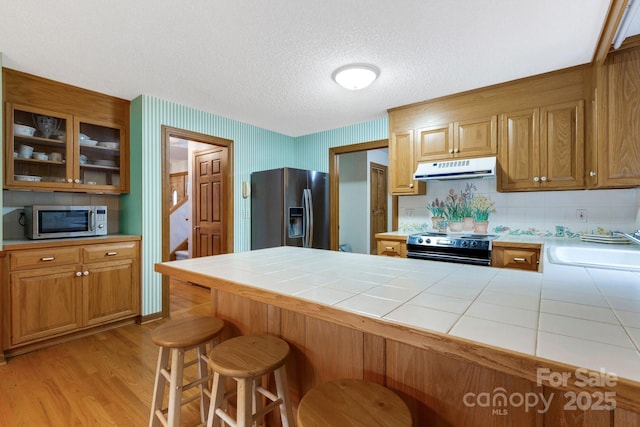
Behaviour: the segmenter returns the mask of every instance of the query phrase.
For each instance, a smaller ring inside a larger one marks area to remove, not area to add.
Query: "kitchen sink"
[[[590,267],[634,271],[640,271],[640,249],[634,246],[625,247],[615,246],[596,246],[576,244],[575,246],[569,245],[550,245],[547,249],[548,260],[554,264],[570,265],[584,267]]]

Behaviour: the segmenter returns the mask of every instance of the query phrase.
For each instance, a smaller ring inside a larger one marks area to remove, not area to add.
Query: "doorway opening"
[[[388,160],[388,139],[331,148],[329,152],[330,190],[330,249],[335,250],[349,250],[362,253],[370,253],[375,244],[374,229],[374,221],[371,203],[371,173],[369,165],[376,164],[383,167]],[[391,229],[397,228],[397,196],[388,196],[387,188],[385,190],[387,205],[391,203],[391,213],[385,206],[387,222],[385,225],[391,224]],[[359,234],[351,234],[356,226],[360,230]],[[384,178],[379,177],[383,182],[386,188],[386,172]],[[354,166],[359,164],[359,172],[354,172]],[[354,239],[355,244],[346,240]],[[352,186],[357,180],[361,183]],[[352,178],[355,174],[361,177]],[[376,186],[383,183],[379,181]],[[378,217],[381,212],[376,212]],[[375,231],[380,227],[376,226]]]
[[[234,220],[233,185],[233,141],[212,136],[166,126],[162,126],[162,261],[212,255],[233,252],[234,242],[233,228]],[[169,302],[170,290],[168,277],[162,276],[162,316],[167,317],[170,312]]]

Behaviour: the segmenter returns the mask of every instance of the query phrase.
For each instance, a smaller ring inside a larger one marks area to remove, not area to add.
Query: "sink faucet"
[[[613,236],[622,236],[626,238],[632,242],[640,245],[640,229],[637,230],[631,233],[627,233],[618,231],[615,231],[610,234]]]

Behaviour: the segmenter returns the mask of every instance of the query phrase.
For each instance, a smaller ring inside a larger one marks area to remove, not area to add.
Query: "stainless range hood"
[[[480,178],[495,177],[496,173],[496,157],[486,157],[482,158],[478,158],[419,163],[416,171],[413,178],[420,181],[461,179]]]

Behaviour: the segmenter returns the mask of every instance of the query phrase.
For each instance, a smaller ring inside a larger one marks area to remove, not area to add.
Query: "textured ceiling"
[[[297,136],[381,118],[390,108],[591,61],[609,5],[608,0],[487,0],[483,1],[413,0],[269,0],[132,0],[58,0],[52,3],[35,0],[0,0],[0,52],[7,67],[127,99],[146,94],[292,136]],[[346,91],[330,80],[334,69],[351,62],[373,63],[382,70],[379,79],[365,91]]]

